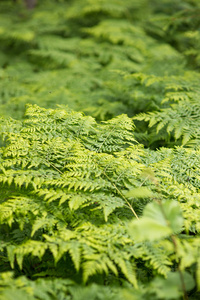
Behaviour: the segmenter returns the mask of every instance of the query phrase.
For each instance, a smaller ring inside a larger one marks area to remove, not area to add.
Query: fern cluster
[[[143,132],[137,136],[142,138],[146,137],[150,144],[154,143],[154,147],[163,144],[167,146],[181,145],[185,145],[189,147],[193,147],[199,145],[200,138],[199,123],[199,115],[200,111],[199,100],[199,94],[200,92],[199,87],[200,79],[199,74],[193,73],[187,73],[183,76],[178,76],[176,77],[170,76],[162,78],[153,76],[147,76],[145,79],[143,84],[148,86],[155,85],[159,82],[162,82],[163,86],[163,91],[165,91],[161,97],[162,100],[159,108],[151,112],[143,112],[133,118],[136,120],[148,122],[148,130],[145,125],[140,125]]]
[[[197,209],[199,198],[198,193],[199,175],[198,166],[190,172],[190,157],[198,161],[197,152],[182,149],[170,150],[164,149],[156,153],[142,149],[141,145],[137,145],[134,138],[132,120],[124,115],[98,125],[92,118],[63,108],[46,110],[37,106],[29,106],[26,112],[26,119],[22,121],[2,120],[1,131],[4,145],[1,149],[1,205],[1,249],[4,272],[15,268],[15,276],[23,275],[23,269],[32,278],[59,276],[80,283],[92,282],[97,274],[101,284],[106,281],[112,283],[117,281],[119,286],[126,279],[131,285],[129,293],[138,292],[138,300],[152,292],[150,286],[153,285],[157,295],[156,280],[163,280],[161,276],[176,276],[179,281],[178,273],[172,273],[177,263],[172,241],[162,238],[180,233],[185,229],[186,233],[177,237],[178,249],[182,254],[180,258],[180,265],[183,271],[195,263],[198,255],[198,239],[188,237],[190,232],[197,234],[200,230],[200,220]],[[162,214],[158,202],[162,201],[167,214],[167,222],[172,222],[172,227],[155,222],[156,215]],[[152,267],[157,275],[151,285],[147,285]],[[188,170],[179,158],[188,155]],[[187,288],[191,289],[194,285],[191,274],[184,273],[192,283]],[[187,254],[190,248],[191,261],[187,262]],[[190,180],[181,176],[184,169]],[[144,207],[144,216],[138,221],[132,220],[140,218]],[[177,287],[177,295],[181,295],[181,289]],[[141,288],[145,282],[148,289]],[[63,290],[68,281],[63,281]],[[155,203],[147,204],[154,199]],[[140,271],[144,272],[142,277]]]
[[[200,263],[199,254],[200,232],[199,193],[200,179],[199,82],[199,15],[200,6],[198,0],[163,0],[120,1],[92,0],[51,0],[37,1],[37,6],[28,12],[22,0],[14,1],[9,0],[0,2],[0,229],[0,300],[70,299],[119,300],[149,300],[198,299],[200,288]]]
[[[57,5],[52,1],[44,1],[38,3],[39,7],[28,14],[19,3],[15,6],[11,0],[1,4],[0,41],[1,87],[1,98],[0,107],[3,114],[20,118],[24,115],[26,103],[36,103],[46,107],[55,107],[55,104],[67,104],[72,109],[85,112],[100,120],[104,120],[113,117],[122,113],[126,113],[131,116],[146,109],[149,97],[149,92],[147,96],[134,80],[122,81],[121,76],[118,72],[138,73],[162,75],[182,74],[185,63],[184,56],[175,49],[168,43],[160,43],[145,31],[145,17],[147,21],[151,16],[151,1],[116,1],[77,1],[61,1]],[[151,97],[160,103],[159,97],[153,92]],[[149,104],[148,109],[154,109],[155,105]]]

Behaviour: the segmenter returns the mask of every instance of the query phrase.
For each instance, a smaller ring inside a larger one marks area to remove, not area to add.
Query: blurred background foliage
[[[38,1],[33,9],[26,9],[24,1],[6,1],[0,1],[0,109],[2,114],[22,118],[26,103],[37,103],[45,107],[54,107],[58,104],[67,104],[70,108],[83,111],[93,116],[98,120],[104,120],[123,113],[133,116],[137,113],[158,110],[165,95],[165,78],[174,75],[173,86],[180,86],[184,84],[184,79],[190,77],[190,82],[195,79],[200,65],[199,49],[200,45],[199,26],[200,1],[177,1],[165,0],[161,2],[156,0],[129,1],[79,0],[56,1],[48,0]],[[163,78],[153,85],[144,83],[148,76],[158,76]],[[132,77],[126,76],[134,73]],[[183,80],[178,76],[184,76]]]

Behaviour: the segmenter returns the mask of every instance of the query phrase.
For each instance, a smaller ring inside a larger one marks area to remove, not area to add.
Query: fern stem
[[[139,186],[140,187],[142,187],[144,183],[145,183],[148,178],[148,176],[146,177],[145,178],[141,183]]]
[[[122,193],[117,187],[115,184],[116,183],[113,183],[103,169],[103,173],[106,177],[112,184],[115,188],[118,193],[124,200],[127,204],[130,209],[136,218],[137,219],[139,220],[139,218],[136,213],[129,201],[128,201]],[[105,142],[113,131],[115,129],[116,125],[115,124],[109,133],[108,131],[108,135],[105,138],[100,146],[95,152],[98,153],[102,147]]]
[[[58,169],[54,164],[50,162],[46,159],[47,162],[57,171],[61,174],[63,174],[63,172]]]
[[[136,218],[138,221],[139,219],[139,218],[137,214],[130,203],[118,188],[115,184],[115,183],[112,182],[106,173],[103,172],[106,177],[112,184],[115,188],[120,196],[124,199],[130,209]]]
[[[109,131],[107,135],[103,141],[102,142],[98,149],[94,152],[99,153],[100,149],[101,149],[105,142],[109,137],[117,125],[116,123],[111,130],[112,131]]]

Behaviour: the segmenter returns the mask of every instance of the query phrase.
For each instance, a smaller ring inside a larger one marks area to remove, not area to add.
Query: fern
[[[159,110],[155,112],[143,113],[135,117],[133,119],[149,122],[149,127],[152,128],[151,135],[151,143],[162,139],[167,141],[168,143],[173,142],[179,144],[188,145],[198,145],[199,141],[198,121],[199,109],[198,97],[199,93],[199,89],[198,85],[199,77],[195,76],[195,78],[188,73],[188,79],[185,83],[181,77],[174,78],[173,84],[170,82],[166,84],[166,94],[162,102],[164,106],[166,102],[169,103],[169,106],[164,107]],[[170,105],[169,101],[172,102]],[[172,90],[169,92],[167,91]]]
[[[195,0],[174,1],[168,0],[161,1],[153,0],[131,1],[105,0],[37,1],[35,8],[28,12],[23,1],[9,1],[0,2],[0,233],[0,299],[128,299],[199,299],[199,235],[200,231],[199,200],[199,69],[199,2]]]
[[[91,117],[86,117],[79,113],[59,108],[56,110],[39,108],[38,106],[29,106],[26,113],[26,119],[20,123],[13,121],[2,123],[2,133],[5,145],[1,149],[1,179],[3,191],[1,203],[1,217],[3,249],[7,251],[7,257],[13,270],[19,267],[19,275],[25,267],[25,263],[27,259],[33,264],[40,260],[39,273],[32,271],[31,276],[40,276],[48,263],[48,270],[46,274],[51,274],[56,267],[59,271],[59,264],[66,264],[66,269],[61,277],[67,278],[69,273],[73,268],[83,283],[88,282],[95,276],[110,277],[119,277],[130,282],[135,288],[140,290],[140,280],[138,280],[138,269],[141,264],[146,268],[146,279],[152,267],[156,273],[167,277],[176,262],[172,245],[162,240],[155,244],[151,242],[137,244],[130,231],[131,221],[140,209],[147,198],[157,197],[164,200],[168,194],[172,201],[176,195],[187,221],[184,226],[188,232],[199,232],[199,226],[198,217],[193,212],[190,220],[187,214],[194,210],[194,201],[196,201],[195,182],[189,182],[187,186],[193,188],[193,194],[188,190],[182,191],[180,174],[184,163],[179,162],[179,167],[173,168],[176,158],[180,156],[182,149],[173,152],[164,149],[154,157],[154,152],[149,152],[136,145],[132,130],[133,128],[132,120],[124,115],[98,125]],[[192,247],[189,241],[183,242],[180,236],[180,249],[185,253],[181,259],[180,266],[184,270],[196,261],[197,250],[195,238]],[[191,263],[186,263],[186,255],[189,246],[193,248]],[[147,168],[155,169],[156,180]],[[10,227],[9,236],[5,236],[4,228]],[[192,156],[191,150],[183,150]],[[117,210],[121,210],[121,214],[113,214]],[[132,214],[127,219],[128,209]],[[113,141],[118,141],[117,147]],[[70,261],[68,268],[66,261]],[[147,191],[152,190],[153,194]],[[154,216],[159,212],[155,211]]]
[[[145,29],[137,23],[132,24],[132,19],[144,16],[144,10],[148,16],[148,1],[143,1],[139,3],[120,2],[115,0],[108,4],[106,1],[87,1],[83,3],[77,0],[71,5],[65,0],[54,10],[53,4],[48,1],[48,9],[41,2],[38,12],[34,10],[31,17],[26,16],[23,20],[20,16],[5,18],[2,13],[0,36],[3,52],[8,53],[0,58],[2,69],[1,75],[2,81],[2,96],[1,109],[4,115],[10,114],[22,119],[25,103],[36,103],[48,108],[49,107],[55,108],[55,103],[68,105],[73,109],[92,115],[101,120],[107,119],[123,113],[133,115],[143,110],[146,104],[137,86],[134,88],[132,83],[121,82],[121,78],[112,71],[115,70],[125,71],[129,73],[147,71],[161,73],[161,69],[166,59],[166,52],[168,53],[167,60],[171,61],[168,72],[173,73],[178,69],[182,73],[182,57],[168,45],[161,46],[153,38],[146,34]],[[14,59],[16,50],[18,54],[18,60]],[[150,62],[156,61],[159,55],[159,61],[155,64]],[[11,8],[10,13],[11,17],[14,12]],[[6,28],[10,28],[9,33]],[[17,18],[17,27],[15,20]]]

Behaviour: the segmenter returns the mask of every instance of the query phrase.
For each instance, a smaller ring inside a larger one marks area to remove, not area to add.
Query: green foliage
[[[2,114],[22,118],[26,103],[36,103],[44,107],[55,108],[56,104],[66,104],[72,109],[90,114],[99,120],[105,120],[125,112],[131,117],[139,112],[155,109],[155,105],[160,104],[161,98],[154,89],[149,97],[149,90],[145,91],[139,84],[137,80],[123,80],[118,72],[132,73],[153,74],[160,76],[182,74],[185,63],[184,55],[180,53],[168,43],[160,43],[146,32],[145,23],[151,16],[151,1],[144,0],[140,1],[104,1],[100,0],[86,1],[61,1],[57,4],[53,1],[43,1],[38,3],[38,8],[28,13],[19,4],[15,7],[11,1],[1,3],[2,11],[0,18],[0,76],[1,80],[0,87],[1,92],[0,107]]]
[[[194,203],[198,204],[197,182],[188,182],[180,174],[185,166],[184,161],[173,167],[181,152],[197,155],[193,150],[178,149],[174,150],[163,149],[155,155],[154,151],[148,152],[135,143],[132,120],[124,115],[98,124],[90,117],[62,108],[46,110],[37,106],[28,106],[25,121],[2,120],[1,130],[4,145],[1,149],[0,179],[1,185],[1,248],[3,259],[8,264],[4,272],[15,269],[15,276],[22,275],[24,269],[30,278],[50,277],[54,276],[73,280],[77,284],[91,282],[97,275],[100,285],[106,280],[111,283],[127,281],[133,285],[132,292],[138,290],[138,297],[147,297],[154,289],[159,300],[159,295],[156,287],[163,282],[160,276],[174,276],[169,272],[175,272],[177,262],[182,272],[197,263],[199,239],[190,237],[189,233],[199,233],[200,223]],[[154,268],[154,280],[148,285],[149,273]],[[188,291],[194,287],[193,277],[195,271],[193,270]],[[131,221],[140,216],[144,206],[143,217],[139,220]],[[172,247],[176,236],[177,249]],[[178,288],[177,295],[181,295],[184,291]],[[181,189],[183,182],[187,182],[185,189]],[[147,289],[142,289],[143,283],[147,283]],[[191,217],[184,219],[190,210]],[[64,280],[63,288],[67,294]],[[197,168],[193,176],[199,173]],[[188,261],[188,251],[190,251],[190,258]],[[147,201],[154,201],[147,205]],[[141,278],[140,271],[144,272]]]
[[[191,147],[199,145],[200,138],[199,123],[199,119],[200,109],[198,97],[200,92],[199,87],[200,79],[199,74],[191,73],[190,72],[185,74],[185,76],[167,77],[162,78],[151,76],[144,79],[147,86],[156,84],[160,82],[164,83],[163,90],[165,90],[159,109],[156,111],[146,113],[142,113],[134,117],[135,120],[144,121],[149,123],[149,128],[150,128],[146,134],[146,138],[150,144],[158,145],[158,140],[161,145],[162,140],[164,140],[166,145],[172,146],[173,145],[185,145]],[[141,132],[138,137],[142,136]]]
[[[199,299],[200,286],[200,263],[199,254],[200,232],[200,163],[199,48],[199,19],[200,5],[198,0],[143,0],[139,1],[99,0],[51,0],[38,1],[35,8],[28,11],[22,1],[9,1],[0,2],[0,229],[0,300],[68,299],[123,300]]]

